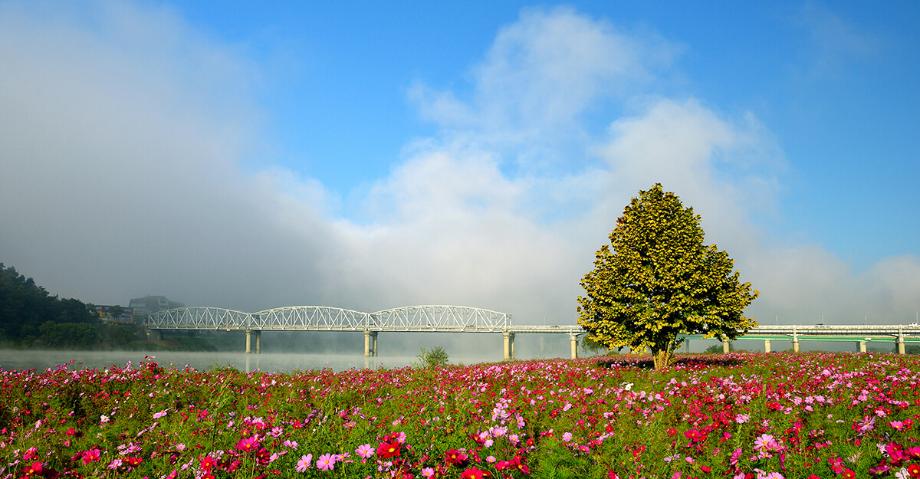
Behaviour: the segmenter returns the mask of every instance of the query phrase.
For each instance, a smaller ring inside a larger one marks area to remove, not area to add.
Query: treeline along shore
[[[20,348],[118,350],[190,350],[209,351],[216,347],[204,338],[186,335],[169,336],[152,341],[148,338],[142,323],[143,317],[131,322],[108,321],[101,319],[96,312],[96,306],[73,298],[65,299],[51,294],[32,279],[21,274],[13,267],[0,263],[0,348],[15,349]]]

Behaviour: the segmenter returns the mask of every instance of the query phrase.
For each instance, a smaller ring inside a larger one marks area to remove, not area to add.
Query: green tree
[[[635,351],[651,350],[656,370],[670,366],[675,351],[681,343],[680,334],[699,334],[709,337],[726,337],[733,339],[757,323],[742,312],[758,296],[749,283],[741,283],[730,256],[713,245],[705,245],[700,216],[684,206],[676,194],[664,191],[660,183],[632,199],[609,236],[610,241],[597,251],[593,270],[584,275],[581,284],[587,295],[578,298],[579,324],[588,332],[591,339],[612,348],[628,347]]]

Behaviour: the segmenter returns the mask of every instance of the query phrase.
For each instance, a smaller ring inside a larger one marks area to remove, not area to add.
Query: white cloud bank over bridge
[[[360,210],[342,212],[338,195],[302,173],[250,161],[272,155],[257,99],[261,71],[240,49],[207,37],[169,9],[128,4],[94,3],[91,9],[4,2],[0,7],[0,257],[57,293],[99,303],[122,303],[132,296],[154,292],[189,302],[251,310],[287,304],[324,304],[371,311],[401,304],[468,304],[512,313],[517,323],[574,323],[578,281],[630,197],[658,180],[702,214],[708,237],[730,251],[744,277],[763,293],[751,311],[763,321],[814,323],[823,311],[826,322],[847,323],[908,321],[920,307],[920,260],[915,256],[885,258],[861,274],[819,246],[774,238],[755,221],[759,215],[776,215],[785,164],[780,145],[752,114],[722,110],[690,96],[656,94],[657,85],[666,82],[680,48],[651,33],[627,31],[567,9],[524,11],[518,20],[501,30],[480,62],[471,68],[467,90],[451,91],[419,83],[408,94],[421,115],[439,126],[436,136],[410,140],[388,176],[375,181],[359,198]],[[607,129],[594,132],[585,118],[606,115]]]

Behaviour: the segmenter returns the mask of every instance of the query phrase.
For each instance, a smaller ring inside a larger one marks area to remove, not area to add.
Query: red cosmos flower
[[[202,456],[200,460],[200,466],[203,471],[210,471],[213,467],[217,465],[217,460],[210,456]]]
[[[820,476],[818,476],[814,474],[810,474],[807,478],[808,479],[821,479]]]
[[[609,470],[607,474],[607,479],[620,479],[620,478],[613,470]]]
[[[140,457],[130,456],[132,457],[125,457],[123,461],[132,467],[136,467],[140,465],[143,461],[144,460]]]
[[[691,440],[692,443],[703,442],[707,439],[708,436],[706,432],[694,429],[688,429],[684,434],[686,438]]]
[[[843,478],[848,479],[854,479],[856,478],[856,474],[853,470],[846,468],[848,469],[845,469],[842,475]]]
[[[35,461],[24,471],[27,476],[36,475],[41,475],[43,471],[43,464],[39,461]]]
[[[84,464],[88,464],[90,463],[99,461],[101,452],[98,448],[94,448],[81,452],[81,459]]]
[[[914,463],[911,464],[907,466],[907,470],[910,475],[911,478],[920,478],[920,464]]]
[[[828,464],[832,471],[836,474],[841,474],[845,471],[842,459],[836,457],[832,457],[827,460]]]
[[[458,449],[452,449],[445,452],[445,460],[448,464],[455,465],[462,465],[468,460],[468,456],[465,452]]]
[[[394,440],[390,442],[383,442],[378,446],[377,453],[378,457],[382,459],[388,459],[394,457],[398,457],[400,454],[400,444]]]
[[[463,471],[460,475],[461,479],[482,479],[491,477],[489,473],[474,467],[472,467]]]

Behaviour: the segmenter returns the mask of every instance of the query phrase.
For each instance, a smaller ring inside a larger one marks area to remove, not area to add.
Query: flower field
[[[901,478],[920,478],[920,357],[867,354],[778,354],[689,356],[667,372],[655,372],[635,358],[530,361],[427,369],[313,371],[290,374],[246,373],[228,369],[205,372],[162,368],[150,360],[139,365],[97,370],[0,371],[0,478],[40,477],[259,478],[281,477],[478,478],[568,477],[589,478]]]

